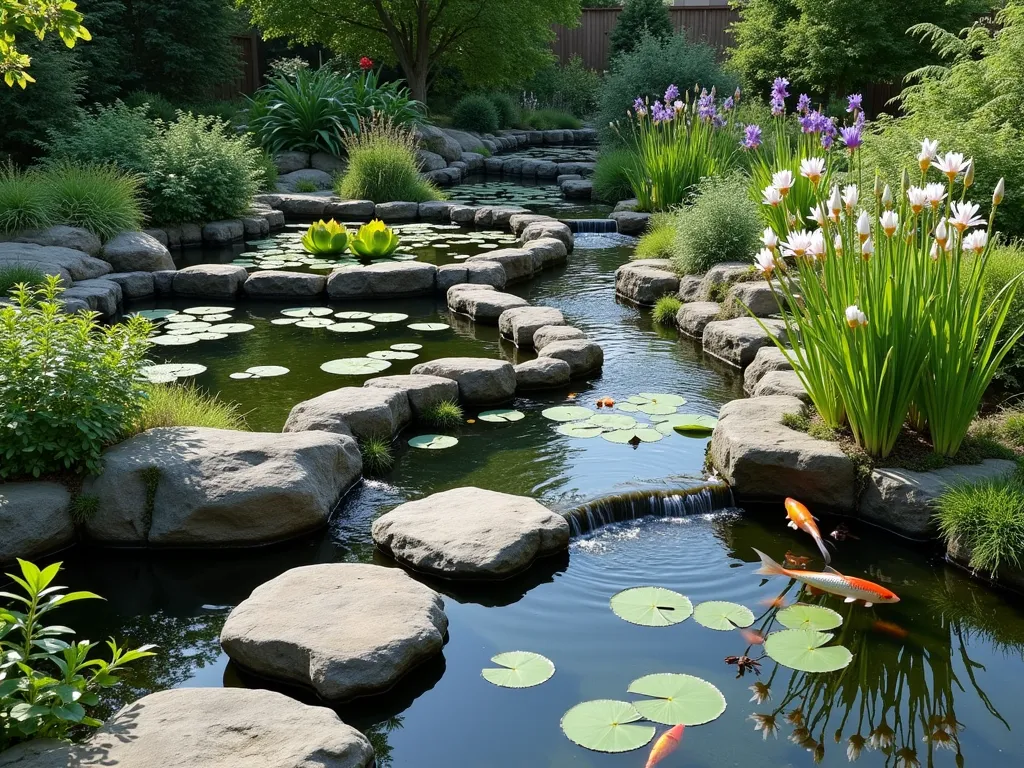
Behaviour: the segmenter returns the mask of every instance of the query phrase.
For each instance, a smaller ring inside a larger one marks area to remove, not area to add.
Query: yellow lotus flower
[[[376,219],[360,227],[356,236],[351,239],[350,248],[353,253],[364,258],[381,258],[388,257],[396,251],[399,245],[399,239],[392,229],[387,226],[380,220]]]
[[[301,242],[306,251],[315,255],[336,255],[344,252],[348,246],[351,236],[345,227],[333,219],[327,222],[321,220],[312,224],[303,235]]]

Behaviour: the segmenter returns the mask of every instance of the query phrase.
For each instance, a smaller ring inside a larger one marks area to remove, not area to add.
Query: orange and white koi
[[[681,741],[684,730],[684,725],[680,724],[674,726],[663,734],[656,742],[651,752],[647,762],[645,768],[651,768],[677,749]]]
[[[843,597],[847,603],[863,601],[866,608],[876,604],[899,603],[899,597],[889,589],[868,580],[844,575],[829,567],[822,572],[786,569],[767,555],[754,548],[761,560],[761,567],[756,573],[768,576],[786,576],[825,592]]]
[[[802,530],[807,533],[813,538],[823,557],[827,566],[831,561],[831,556],[826,547],[820,533],[815,519],[806,506],[793,498],[785,498],[785,506],[790,527],[796,530]]]

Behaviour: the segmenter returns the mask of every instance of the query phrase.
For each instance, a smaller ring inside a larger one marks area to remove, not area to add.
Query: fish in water
[[[645,768],[651,768],[677,749],[681,741],[684,730],[684,725],[680,724],[674,726],[660,737],[656,742],[651,752],[647,762]]]
[[[865,607],[870,607],[874,604],[891,603],[899,602],[899,597],[889,589],[868,580],[847,576],[829,567],[823,572],[818,572],[787,569],[762,552],[754,548],[761,560],[761,567],[756,573],[768,576],[786,576],[825,592],[844,597],[846,602],[851,603],[859,600],[864,602]]]
[[[796,530],[802,530],[807,533],[813,538],[823,557],[827,566],[831,561],[831,556],[827,549],[819,531],[815,519],[806,506],[793,498],[785,498],[785,506],[790,527]]]
[[[905,639],[909,636],[909,632],[904,628],[897,624],[890,622],[879,620],[873,623],[871,628],[875,631],[888,635],[897,639]]]

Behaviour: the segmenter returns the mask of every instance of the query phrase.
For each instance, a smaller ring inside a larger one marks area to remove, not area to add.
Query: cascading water
[[[636,491],[598,499],[563,513],[569,522],[572,536],[579,536],[609,524],[648,516],[663,517],[683,517],[710,513],[734,506],[731,488],[725,483],[712,483],[683,490],[652,490]]]
[[[612,219],[565,219],[564,223],[568,225],[571,231],[575,233],[596,234],[618,233],[617,222]]]

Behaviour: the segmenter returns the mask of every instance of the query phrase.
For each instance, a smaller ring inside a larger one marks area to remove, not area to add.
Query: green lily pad
[[[191,315],[200,316],[205,315],[230,313],[234,311],[235,307],[213,306],[200,306],[189,308],[184,310],[184,313]]]
[[[718,421],[715,417],[698,414],[677,414],[668,420],[659,422],[658,428],[662,430],[662,425],[667,424],[671,424],[671,428],[675,431],[683,434],[690,433],[704,434],[713,431],[716,426]]]
[[[653,403],[657,403],[674,407],[679,407],[685,404],[687,400],[679,395],[671,394],[641,392],[638,396],[631,397],[629,401],[639,404],[643,404],[643,402]]]
[[[137,316],[151,321],[164,319],[178,314],[177,310],[167,309],[155,309],[151,310],[144,310],[133,313],[129,316]]]
[[[784,666],[800,671],[812,673],[821,673],[835,671],[846,667],[852,661],[852,653],[842,645],[830,646],[825,645],[834,638],[832,633],[797,629],[788,629],[769,634],[764,643],[765,653],[775,661]]]
[[[433,450],[439,450],[453,447],[459,443],[458,439],[452,436],[440,435],[422,435],[408,440],[409,445],[414,448]]]
[[[628,413],[632,413],[639,412],[639,406],[635,404],[628,402],[622,402],[615,405],[615,409],[621,412]]]
[[[628,622],[642,626],[663,627],[681,623],[693,614],[692,602],[682,594],[661,587],[644,586],[626,589],[614,594],[610,601],[611,610],[618,616]]]
[[[261,378],[275,377],[285,375],[291,371],[287,368],[282,366],[267,365],[269,366],[254,366],[247,369],[246,372]]]
[[[287,317],[303,318],[314,317],[325,317],[331,315],[333,310],[327,307],[296,307],[282,310],[281,314]]]
[[[557,433],[573,438],[595,438],[604,433],[605,428],[591,424],[588,420],[587,421],[571,422],[560,424],[556,429]]]
[[[376,327],[368,323],[356,322],[344,322],[340,323],[334,323],[326,327],[328,331],[343,333],[359,333],[373,330]]]
[[[206,366],[198,364],[180,363],[169,363],[147,366],[141,370],[141,374],[148,380],[155,383],[167,383],[165,377],[170,376],[172,380],[179,378],[199,375],[203,373],[207,370]],[[160,378],[159,382],[153,377]]]
[[[544,656],[532,652],[514,651],[497,654],[491,658],[491,662],[497,664],[499,668],[486,668],[481,671],[482,677],[496,686],[511,688],[527,688],[542,684],[552,677],[555,671],[554,664]]]
[[[542,416],[553,421],[563,422],[576,421],[584,419],[588,419],[596,414],[593,410],[580,406],[558,406],[545,409],[542,412]]]
[[[320,366],[321,370],[328,373],[340,375],[350,375],[355,376],[368,375],[380,372],[392,366],[389,361],[363,357],[345,358],[328,361]]]
[[[166,335],[154,336],[149,339],[153,344],[161,346],[181,346],[196,343],[201,340],[195,335],[182,335],[164,334]]]
[[[612,430],[618,430],[629,429],[633,427],[637,424],[636,420],[632,417],[627,415],[613,414],[600,414],[600,413],[590,418],[587,423],[593,425]]]
[[[404,351],[408,352],[421,350],[424,346],[422,344],[412,343],[401,343],[397,344],[391,345],[390,349],[397,351]]]
[[[654,737],[656,730],[654,726],[637,724],[644,716],[629,702],[609,700],[593,700],[577,704],[563,715],[560,725],[567,738],[580,746],[595,751],[609,753],[620,753],[638,749],[649,743]]]
[[[254,329],[255,326],[247,323],[223,323],[212,326],[209,330],[217,333],[236,334],[248,332]]]
[[[480,413],[477,418],[482,421],[498,423],[506,423],[519,421],[525,418],[525,414],[520,411],[512,409],[497,409],[483,412]]]
[[[418,353],[393,350],[388,350],[372,351],[367,354],[367,357],[385,360],[403,360],[414,359],[419,357]]]
[[[656,402],[646,402],[648,403],[638,404],[638,410],[643,413],[650,415],[664,415],[675,414],[677,407]]]
[[[664,436],[654,428],[637,426],[639,427],[629,429],[617,430],[603,433],[602,437],[610,442],[622,444],[630,443],[635,438],[642,442],[655,442],[663,439]]]
[[[217,323],[231,319],[231,314],[223,313],[225,314],[215,314],[203,315],[202,318],[203,321],[211,323]]]
[[[432,332],[446,330],[450,328],[450,326],[444,323],[415,323],[407,326],[408,329],[419,331]]]
[[[204,321],[194,321],[190,322],[183,322],[169,323],[164,332],[177,334],[184,333],[191,333],[206,330],[213,326],[212,324]]]
[[[270,320],[271,324],[281,326],[298,324],[301,320],[299,318],[291,317],[286,317],[284,318],[277,318]]]
[[[194,334],[190,337],[199,340],[208,341],[221,340],[227,338],[228,334],[207,331]]]
[[[627,689],[629,693],[644,695],[653,698],[633,702],[634,707],[648,720],[667,725],[682,724],[686,726],[700,725],[713,721],[723,714],[726,709],[726,699],[718,688],[705,680],[686,674],[659,673],[644,676],[632,682]]]
[[[369,318],[372,313],[360,311],[345,311],[341,312],[335,313],[334,317],[346,320],[359,320]]]
[[[754,614],[746,607],[740,604],[723,601],[707,601],[697,605],[694,610],[694,619],[698,624],[711,629],[722,631],[728,631],[740,627],[749,627],[755,620]]]
[[[843,621],[842,615],[832,609],[822,606],[803,604],[798,603],[787,607],[779,611],[776,616],[777,620],[788,629],[822,631],[834,629],[842,625]]]
[[[375,313],[366,318],[372,322],[387,323],[400,322],[405,320],[409,317],[407,314],[397,313]]]
[[[311,328],[323,328],[328,327],[334,324],[333,320],[329,318],[315,317],[311,317],[300,320],[296,323],[296,327]]]

